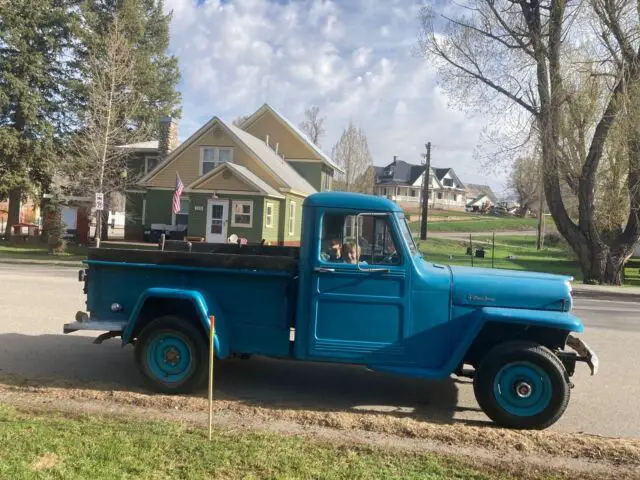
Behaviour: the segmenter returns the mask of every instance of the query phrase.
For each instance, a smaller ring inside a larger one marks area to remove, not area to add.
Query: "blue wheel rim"
[[[546,409],[551,401],[553,389],[549,375],[541,367],[529,362],[513,362],[503,366],[496,375],[493,389],[495,398],[499,406],[511,415],[522,417],[528,417],[538,415]]]
[[[188,377],[192,369],[193,359],[193,355],[190,347],[183,337],[174,333],[162,333],[152,339],[148,346],[146,358],[149,369],[152,375],[156,377],[160,382],[167,384],[173,384],[182,382]]]

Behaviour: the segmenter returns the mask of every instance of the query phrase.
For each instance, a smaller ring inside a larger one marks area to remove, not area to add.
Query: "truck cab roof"
[[[389,212],[402,212],[403,210],[395,203],[383,197],[347,192],[323,192],[313,194],[306,198],[304,202],[305,206],[337,208],[345,208],[357,210]]]

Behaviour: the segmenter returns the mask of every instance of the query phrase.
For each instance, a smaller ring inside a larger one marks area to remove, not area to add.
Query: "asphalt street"
[[[101,345],[92,344],[94,333],[61,334],[63,323],[73,320],[76,311],[85,308],[81,284],[77,282],[77,269],[42,266],[0,264],[0,375],[17,375],[31,378],[52,377],[68,380],[70,384],[81,385],[85,382],[99,382],[112,389],[138,388],[142,382],[134,364],[132,347],[122,348],[118,339],[108,341]],[[438,422],[489,422],[476,404],[470,383],[465,379],[429,382],[377,374],[358,367],[253,358],[219,363],[216,371],[218,396],[238,399],[249,404],[286,408],[375,411],[389,411]],[[568,411],[552,429],[620,437],[640,437],[640,303],[576,299],[575,312],[585,323],[584,339],[600,356],[601,368],[598,376],[590,377],[587,366],[579,364],[573,380],[574,386]]]

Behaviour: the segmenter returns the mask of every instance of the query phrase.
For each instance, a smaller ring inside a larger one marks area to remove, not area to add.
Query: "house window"
[[[222,163],[233,162],[233,149],[230,147],[201,147],[200,175],[204,175],[212,170]]]
[[[266,202],[266,203],[265,226],[269,228],[273,227],[273,204],[270,202]]]
[[[457,194],[453,194],[453,200],[456,201],[458,200],[458,196]]]
[[[172,225],[188,225],[188,221],[190,202],[190,198],[180,198],[180,212],[172,214]]]
[[[444,179],[443,180],[443,185],[449,187],[453,187],[453,179],[450,179],[446,178]]]
[[[442,192],[438,192],[437,194],[437,198],[440,199],[444,198],[443,197],[443,196]]]
[[[415,197],[416,195],[416,191],[415,189],[411,189],[410,191],[410,195],[411,197]]]
[[[144,173],[146,174],[153,170],[158,164],[158,157],[156,156],[145,156],[144,159]]]
[[[296,206],[295,202],[290,202],[289,207],[288,227],[288,231],[289,235],[294,235],[295,229],[295,210]]]
[[[252,227],[253,205],[253,201],[233,201],[232,206],[233,212],[231,225],[235,227],[245,227],[249,228]]]
[[[322,190],[325,191],[330,191],[331,189],[331,177],[327,172],[323,172],[323,185]]]

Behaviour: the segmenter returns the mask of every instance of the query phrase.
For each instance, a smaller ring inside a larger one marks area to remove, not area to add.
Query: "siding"
[[[264,201],[265,202],[264,211],[263,230],[262,237],[273,245],[276,244],[282,240],[282,233],[280,229],[281,224],[280,217],[281,205],[284,204],[284,200],[266,198]],[[273,224],[270,228],[266,226],[266,203],[271,203],[273,207]]]
[[[257,161],[247,153],[218,125],[214,126],[176,156],[152,178],[146,182],[146,186],[166,187],[171,188],[175,187],[176,171],[178,172],[185,187],[199,178],[200,158],[200,147],[205,146],[233,147],[233,162],[247,168],[270,185],[277,189],[283,185],[275,178],[262,163]]]
[[[224,170],[196,187],[195,190],[218,190],[241,191],[257,191],[255,187],[247,184],[235,176],[230,170],[230,168],[224,167]]]
[[[173,191],[169,190],[149,190],[146,195],[146,210],[145,222],[147,226],[153,223],[171,224],[172,216],[171,212],[172,204]]]
[[[126,240],[141,240],[143,236],[142,212],[144,193],[135,193],[131,192],[126,194],[125,211],[125,218],[124,235]]]
[[[319,162],[297,162],[289,161],[288,163],[306,180],[319,192],[322,191],[323,164]]]
[[[250,243],[257,243],[261,241],[263,237],[264,211],[264,197],[259,196],[233,195],[219,194],[219,200],[229,200],[227,223],[227,237],[233,234],[246,238]],[[209,194],[190,193],[189,197],[191,200],[189,216],[188,233],[189,236],[199,236],[206,237],[207,208],[208,200],[212,196]],[[232,216],[233,200],[253,201],[253,210],[252,227],[248,228],[232,226],[231,221]],[[202,206],[202,211],[196,211],[195,206]],[[274,203],[279,201],[274,199]]]
[[[295,135],[275,116],[270,111],[264,113],[245,130],[252,135],[264,141],[267,135],[269,135],[269,143],[273,149],[278,142],[278,153],[283,153],[286,158],[309,159],[319,159],[318,155],[305,142],[301,140]]]

